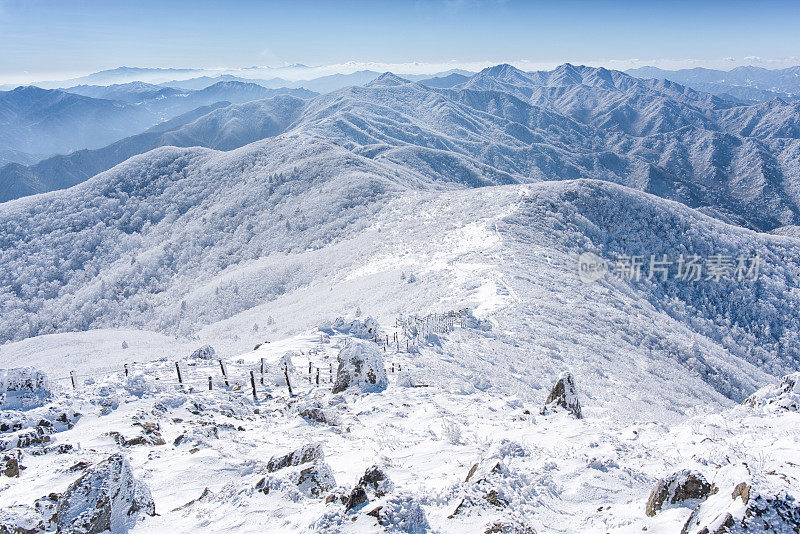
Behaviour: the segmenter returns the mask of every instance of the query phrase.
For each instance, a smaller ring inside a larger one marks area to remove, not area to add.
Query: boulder
[[[777,385],[768,385],[758,390],[745,400],[743,404],[755,408],[764,408],[770,411],[800,411],[800,372],[797,372],[784,376]]]
[[[315,462],[324,460],[324,453],[320,444],[316,443],[309,443],[296,450],[289,453],[278,456],[273,456],[268,462],[266,467],[267,471],[272,472],[288,467],[302,465],[300,464]]]
[[[47,402],[52,395],[47,377],[43,372],[33,367],[22,367],[9,369],[0,369],[0,409],[7,410],[25,410],[40,406]]]
[[[0,475],[18,478],[20,474],[21,465],[20,467],[21,451],[18,449],[12,449],[2,453],[0,453]]]
[[[389,493],[394,490],[394,485],[385,470],[379,466],[373,465],[366,470],[363,476],[359,480],[357,484],[376,497],[381,497]]]
[[[207,360],[211,360],[215,358],[216,354],[214,348],[210,345],[204,345],[196,350],[191,354],[190,358],[194,359]]]
[[[310,405],[300,410],[299,415],[308,421],[320,423],[332,426],[338,426],[341,422],[338,414],[328,409],[324,409],[319,405]]]
[[[120,454],[114,454],[105,460],[89,468],[87,472],[69,486],[59,499],[56,512],[57,529],[59,533],[98,534],[109,530],[113,533],[126,532],[133,527],[142,514],[155,515],[155,506],[150,492],[146,485],[134,478],[129,462]]]
[[[385,370],[382,351],[375,344],[350,339],[338,354],[338,367],[336,379],[332,392],[337,393],[352,389],[361,392],[376,392],[384,390],[388,384],[388,379]]]
[[[304,495],[315,498],[320,498],[329,491],[336,487],[336,483],[331,468],[323,461],[319,461],[301,468],[291,475],[290,477]]]
[[[716,491],[716,487],[706,481],[701,473],[689,470],[682,470],[659,480],[651,492],[647,502],[645,512],[647,516],[654,516],[667,504],[675,504],[693,500],[704,499]]]
[[[357,484],[351,491],[346,501],[345,506],[345,511],[349,511],[355,509],[359,507],[368,501],[368,496],[363,486]]]
[[[541,412],[543,415],[561,408],[565,409],[578,419],[582,419],[582,412],[576,389],[574,378],[569,372],[563,372],[560,375],[549,395]]]

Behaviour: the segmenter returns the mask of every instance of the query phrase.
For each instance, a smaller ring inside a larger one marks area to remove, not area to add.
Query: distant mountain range
[[[700,68],[673,70],[666,70],[647,66],[625,71],[630,75],[641,78],[667,79],[696,89],[744,103],[763,102],[774,98],[795,99],[800,98],[800,66],[773,70],[749,66],[738,67],[728,71]]]
[[[138,82],[107,86],[78,86],[64,90],[48,90],[30,86],[0,93],[0,157],[7,162],[28,164],[53,154],[65,154],[78,150],[99,148],[131,135],[140,133],[152,126],[195,109],[218,102],[239,103],[267,98],[281,94],[292,94],[299,97],[308,98],[317,94],[304,89],[270,89],[251,83],[224,81],[196,91],[172,89]]]
[[[303,101],[295,98],[271,99],[256,105],[215,108],[206,115],[179,120],[162,129],[74,157],[55,158],[34,166],[10,165],[0,171],[2,199],[64,187],[87,178],[137,153],[168,144],[229,150],[266,137],[303,135],[344,144],[355,154],[403,165],[433,184],[470,186],[590,177],[615,182],[683,203],[728,222],[766,231],[800,222],[800,102],[771,101],[747,106],[664,79],[639,79],[618,71],[565,64],[552,71],[524,72],[509,65],[494,66],[469,77],[457,73],[416,83],[387,72],[362,87],[349,87]],[[269,90],[254,84],[226,81],[189,94],[159,93],[158,86],[137,84],[127,87],[75,89],[135,102],[143,93],[160,95],[148,101],[148,109],[183,111],[219,100],[233,92],[241,100],[254,100]]]

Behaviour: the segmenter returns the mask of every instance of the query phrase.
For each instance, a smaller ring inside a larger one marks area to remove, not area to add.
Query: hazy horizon
[[[366,69],[411,74],[430,74],[451,69],[475,70],[505,62],[526,70],[546,70],[565,62],[624,70],[647,65],[668,69],[703,67],[727,70],[744,64],[774,69],[797,65],[799,11],[788,1],[764,2],[755,11],[743,2],[707,2],[699,6],[678,0],[649,5],[621,0],[593,2],[575,0],[563,3],[490,0],[402,1],[389,4],[359,1],[330,4],[305,0],[288,6],[275,2],[238,1],[232,10],[207,2],[172,2],[168,5],[146,0],[134,7],[101,3],[93,0],[71,3],[0,0],[0,84],[65,80],[121,66],[209,70],[224,73],[255,65],[277,67],[299,63],[316,67],[322,75]]]

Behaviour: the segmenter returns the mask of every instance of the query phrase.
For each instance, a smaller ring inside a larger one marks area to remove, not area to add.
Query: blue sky
[[[321,65],[348,61],[394,63],[486,62],[525,61],[534,66],[560,63],[566,61],[622,67],[634,60],[668,66],[760,64],[780,66],[800,63],[794,56],[800,55],[800,4],[795,1],[728,2],[570,0],[557,2],[479,0],[421,1],[351,1],[235,2],[188,1],[0,0],[0,80],[45,78],[84,73],[119,66],[232,67],[294,63]]]

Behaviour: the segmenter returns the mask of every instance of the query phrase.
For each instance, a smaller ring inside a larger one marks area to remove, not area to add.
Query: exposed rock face
[[[349,340],[338,356],[338,367],[336,381],[332,390],[334,394],[350,389],[362,392],[376,392],[384,390],[389,385],[384,365],[383,354],[373,343]]]
[[[665,504],[674,504],[695,499],[704,499],[717,489],[712,484],[708,483],[701,473],[689,470],[684,470],[673,474],[668,477],[660,479],[651,492],[646,507],[645,513],[649,516],[655,516],[658,511],[662,509]]]
[[[19,477],[20,473],[20,466],[19,462],[21,458],[21,452],[17,449],[13,449],[11,450],[0,454],[0,475],[8,477]]]
[[[381,467],[373,465],[367,469],[358,482],[358,486],[362,487],[376,497],[381,497],[389,493],[394,490],[394,485],[386,472]]]
[[[546,400],[544,408],[542,410],[543,415],[555,410],[558,407],[566,409],[578,419],[582,419],[582,411],[578,398],[574,379],[570,372],[562,372]]]
[[[194,359],[209,360],[214,359],[216,355],[214,348],[210,345],[204,345],[196,350],[191,354],[190,358]]]
[[[272,472],[288,467],[324,460],[324,453],[320,444],[316,443],[309,443],[294,451],[280,456],[274,456],[267,462],[267,471]]]
[[[779,411],[800,411],[800,372],[796,372],[791,374],[784,376],[777,385],[769,385],[760,389],[747,398],[743,403],[754,408],[763,407],[768,410]]]
[[[115,454],[91,468],[82,476],[70,485],[58,501],[56,514],[58,533],[98,534],[109,530],[113,533],[126,532],[135,524],[141,514],[155,515],[155,506],[149,490],[145,484],[135,479],[128,461],[120,454]]]
[[[363,486],[357,485],[352,490],[349,495],[345,504],[345,511],[351,510],[360,506],[368,501],[368,496]]]
[[[48,379],[43,372],[33,367],[23,367],[10,369],[0,369],[0,409],[15,409],[24,410],[39,406],[45,403],[51,396]]]

